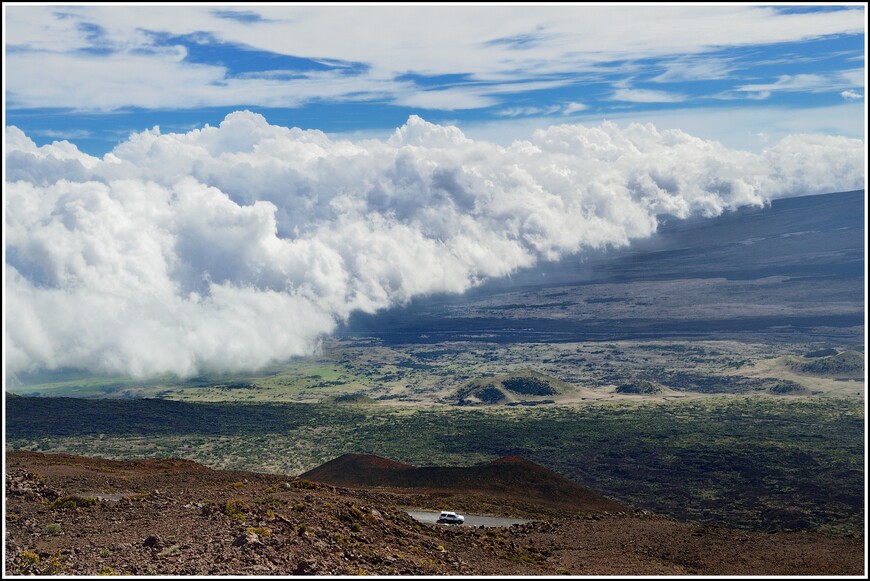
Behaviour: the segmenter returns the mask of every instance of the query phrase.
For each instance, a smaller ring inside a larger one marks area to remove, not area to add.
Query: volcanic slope
[[[863,336],[865,255],[864,190],[775,200],[764,208],[746,207],[713,218],[663,219],[658,234],[623,248],[584,252],[513,273],[510,277],[494,278],[460,296],[435,295],[413,299],[407,305],[372,314],[355,312],[339,333],[346,337],[376,337],[391,345],[425,344],[452,341],[499,343],[641,340],[679,337],[744,340],[750,333],[755,340],[796,340],[858,344]]]
[[[619,512],[629,509],[542,466],[518,456],[505,457],[483,465],[467,467],[444,467],[440,466],[416,467],[372,455],[346,454],[300,475],[304,479],[350,488],[386,488],[396,492],[412,490],[441,496],[454,495],[460,498],[472,495],[490,498],[497,496],[502,503],[513,501],[519,505],[533,504],[546,508],[588,513]],[[460,504],[470,503],[466,500]]]
[[[572,514],[500,529],[430,525],[413,520],[384,492],[345,489],[287,476],[212,470],[188,461],[170,460],[119,461],[13,451],[6,456],[6,504],[5,573],[51,575],[429,575],[861,575],[863,568],[863,538],[825,536],[813,533],[757,533],[689,524],[650,514]],[[531,467],[513,458],[488,465],[496,468],[508,466]],[[392,465],[395,475],[418,470]]]

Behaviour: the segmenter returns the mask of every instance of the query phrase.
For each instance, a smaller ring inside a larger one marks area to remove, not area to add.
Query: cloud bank
[[[759,154],[735,150],[674,130],[659,130],[648,124],[556,125],[506,147],[467,137],[456,127],[433,125],[413,116],[386,141],[339,141],[319,132],[270,125],[261,115],[236,111],[219,125],[179,134],[161,134],[158,128],[134,134],[102,158],[88,156],[66,141],[38,147],[15,126],[6,129],[6,365],[9,373],[70,367],[142,377],[169,372],[185,377],[204,371],[248,370],[315,350],[320,339],[354,311],[374,312],[434,292],[460,293],[486,279],[586,249],[623,245],[656,232],[658,214],[714,216],[742,205],[760,205],[773,198],[863,188],[863,141],[822,135],[792,135]]]

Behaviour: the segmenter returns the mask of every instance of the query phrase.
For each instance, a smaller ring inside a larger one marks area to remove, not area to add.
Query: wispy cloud
[[[859,100],[863,99],[863,94],[855,91],[847,90],[840,93],[844,100],[851,101]]]
[[[863,33],[863,13],[860,8],[822,13],[785,13],[770,8],[750,6],[682,7],[528,6],[462,6],[463,18],[456,18],[457,6],[345,7],[337,10],[311,6],[254,6],[243,10],[194,6],[166,7],[134,6],[11,6],[6,8],[8,105],[13,108],[62,107],[99,110],[128,107],[177,108],[239,104],[291,107],[313,102],[375,99],[404,105],[451,110],[492,107],[503,96],[544,90],[562,83],[587,84],[653,59],[666,69],[652,80],[661,84],[728,76],[730,61],[721,53],[729,47],[752,47]],[[236,72],[218,51],[206,62],[192,58],[175,39],[200,35],[215,50],[258,51],[263,55],[290,56],[346,70],[344,75],[319,76],[312,73],[270,84],[267,69],[254,79],[249,71]],[[611,95],[616,100],[638,103],[674,103],[685,98],[680,90],[622,89]],[[424,86],[399,80],[410,73],[426,78],[462,74],[489,86],[462,89],[449,85]],[[785,90],[778,86],[768,89],[746,89],[744,93]],[[567,99],[587,103],[589,98],[579,95]],[[620,27],[610,26],[616,16]],[[511,89],[506,80],[518,82]]]
[[[79,139],[91,137],[94,134],[92,130],[82,129],[69,129],[63,130],[43,129],[32,132],[36,135],[56,139]]]
[[[759,94],[768,96],[772,93],[781,91],[792,92],[831,92],[863,86],[864,69],[851,69],[827,74],[807,74],[785,75],[779,76],[774,83],[748,84],[737,87],[735,91],[759,95]]]
[[[534,106],[520,107],[513,107],[497,110],[495,114],[502,117],[525,117],[539,115],[551,115],[562,110],[560,104],[547,107]]]
[[[557,114],[568,116],[588,109],[588,106],[579,102],[569,102],[545,106],[530,106],[512,107],[496,110],[495,114],[500,117],[516,118],[517,117],[531,117],[535,116],[542,117],[551,116]]]
[[[638,103],[675,103],[685,101],[688,97],[684,95],[657,90],[626,88],[621,88],[613,92],[610,98],[617,101],[622,101]]]
[[[264,22],[269,20],[256,12],[248,10],[237,10],[215,9],[210,12],[219,18],[223,18],[249,24]]]
[[[586,104],[578,102],[568,102],[564,107],[562,111],[562,115],[570,115],[582,111],[589,109]]]
[[[650,79],[652,82],[661,83],[725,79],[730,77],[739,68],[734,58],[713,57],[705,55],[690,57],[680,57],[665,60],[659,65],[665,68],[664,72]]]

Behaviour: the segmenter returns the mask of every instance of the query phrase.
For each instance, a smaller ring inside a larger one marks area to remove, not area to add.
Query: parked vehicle
[[[443,524],[462,524],[464,521],[464,516],[454,512],[446,511],[442,511],[436,523]]]

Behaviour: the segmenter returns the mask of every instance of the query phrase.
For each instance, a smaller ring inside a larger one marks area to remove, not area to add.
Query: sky
[[[77,369],[137,376],[247,370],[317,351],[320,342],[354,311],[375,312],[432,293],[461,293],[487,279],[586,250],[622,246],[655,233],[661,215],[712,217],[744,205],[764,205],[774,198],[861,189],[865,181],[865,10],[863,6],[683,6],[505,5],[455,6],[7,5],[4,9],[4,308],[4,362],[7,378],[42,369]]]
[[[454,124],[476,137],[495,139],[505,144],[542,126],[567,122],[638,121],[687,130],[684,119],[699,136],[754,151],[789,133],[809,131],[863,138],[865,13],[863,6],[802,7],[749,5],[689,6],[484,5],[480,6],[235,6],[231,5],[149,6],[4,6],[6,31],[6,123],[21,128],[39,144],[66,138],[88,153],[102,155],[134,132],[158,125],[165,131],[182,131],[219,123],[228,113],[247,108],[282,126],[384,137],[414,114],[439,124]]]

